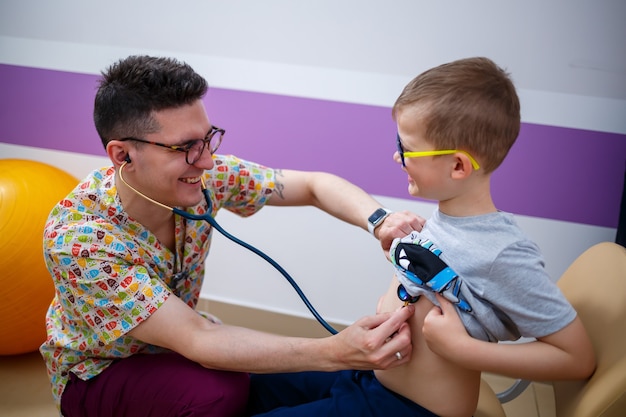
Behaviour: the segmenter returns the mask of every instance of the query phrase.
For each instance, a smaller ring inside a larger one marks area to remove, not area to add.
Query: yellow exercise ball
[[[43,255],[43,230],[48,216],[53,206],[69,193],[79,182],[76,178],[60,169],[44,163],[29,160],[11,159],[0,159],[0,355],[11,355],[31,352],[37,350],[46,339],[45,314],[54,295],[53,281],[45,265]]]

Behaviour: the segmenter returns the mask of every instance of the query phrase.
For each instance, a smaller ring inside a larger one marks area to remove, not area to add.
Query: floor
[[[52,398],[50,387],[42,357],[37,352],[13,356],[0,356],[0,416],[5,417],[58,417],[58,413]]]
[[[38,352],[9,356],[0,356],[0,417],[58,417],[58,413],[53,402],[44,363]],[[219,305],[212,301],[211,308],[204,309],[217,315],[226,322],[237,325],[243,325],[277,333],[317,337],[325,335],[325,330],[313,320],[302,318],[286,318],[276,314],[263,311],[241,311],[247,309],[240,306]],[[554,417],[554,402],[551,387],[544,384],[532,384],[521,396],[504,406],[507,417]],[[512,380],[493,375],[484,376],[496,393],[502,391],[508,387]],[[240,319],[241,317],[254,318],[254,323]],[[330,324],[339,330],[343,326]],[[273,323],[271,328],[267,327],[269,323]]]

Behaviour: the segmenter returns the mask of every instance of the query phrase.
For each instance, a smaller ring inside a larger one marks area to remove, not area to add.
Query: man
[[[194,311],[204,276],[212,229],[208,222],[189,220],[173,213],[171,207],[180,207],[193,214],[210,210],[214,216],[221,207],[243,216],[252,215],[266,204],[284,206],[313,205],[342,220],[364,228],[368,227],[380,239],[383,249],[388,249],[393,239],[421,228],[424,220],[407,212],[387,214],[374,199],[357,187],[333,175],[286,170],[275,170],[231,156],[214,155],[225,131],[211,124],[201,100],[207,90],[207,82],[187,65],[172,59],[132,56],[117,62],[104,72],[95,100],[94,122],[113,166],[92,173],[51,211],[44,235],[45,258],[56,287],[56,294],[47,316],[48,340],[40,347],[48,368],[54,396],[64,416],[220,415],[235,416],[244,413],[248,391],[248,372],[263,373],[309,370],[330,371],[342,369],[386,369],[405,363],[411,355],[410,333],[405,322],[412,314],[413,308],[361,319],[337,335],[319,339],[284,337],[216,323]],[[204,201],[203,182],[209,190],[211,206]]]

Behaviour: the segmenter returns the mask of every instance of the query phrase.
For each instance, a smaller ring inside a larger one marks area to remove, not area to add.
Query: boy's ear
[[[472,163],[469,157],[465,153],[461,152],[454,153],[455,160],[455,164],[453,168],[452,174],[452,178],[457,179],[463,179],[468,177],[472,174],[473,168]]]

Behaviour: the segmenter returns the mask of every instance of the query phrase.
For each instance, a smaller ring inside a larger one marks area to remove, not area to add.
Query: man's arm
[[[172,295],[165,302],[152,316],[129,332],[130,335],[144,342],[170,349],[208,368],[259,373],[278,372],[292,372],[306,370],[333,371],[343,369],[386,369],[405,363],[410,357],[412,347],[409,328],[405,322],[413,313],[414,309],[405,308],[393,313],[376,315],[363,318],[336,335],[317,339],[279,336],[238,327],[216,324],[203,318],[178,298]],[[400,352],[403,358],[399,361],[395,352]]]
[[[312,205],[343,221],[367,230],[367,218],[382,205],[360,188],[344,179],[332,174],[321,172],[309,172],[289,170],[276,170],[276,189],[267,204],[278,206],[297,206]],[[423,218],[407,211],[393,213],[387,217],[380,226],[375,229],[375,235],[379,240],[384,250],[388,250],[394,238],[404,236],[415,230],[420,232],[425,222]]]
[[[561,330],[532,342],[507,344],[499,343],[491,343],[475,339],[468,335],[453,305],[441,296],[437,295],[441,308],[435,306],[424,319],[423,333],[429,347],[432,351],[465,368],[499,374],[511,377],[532,380],[554,380],[583,379],[589,377],[595,369],[595,359],[593,348],[581,321],[578,317],[572,322]]]

